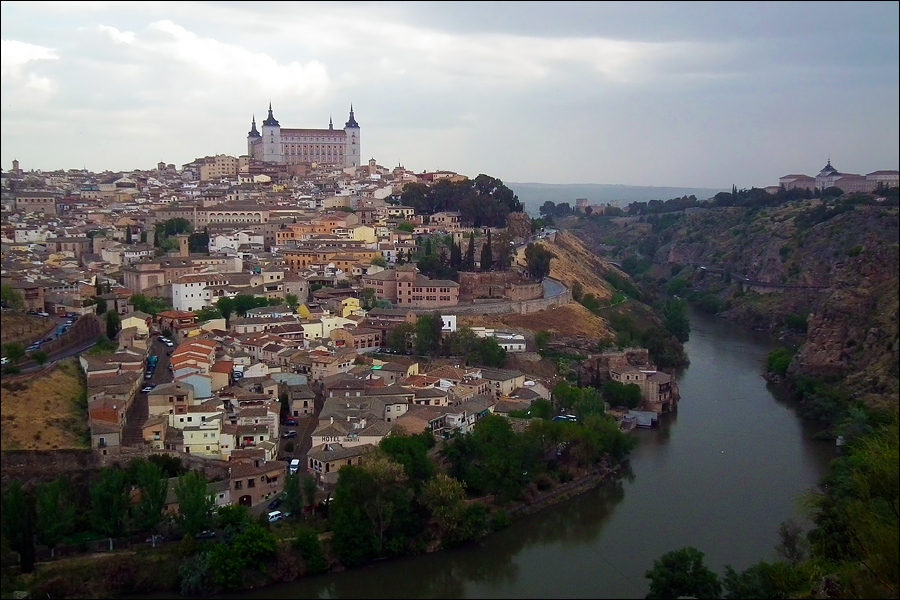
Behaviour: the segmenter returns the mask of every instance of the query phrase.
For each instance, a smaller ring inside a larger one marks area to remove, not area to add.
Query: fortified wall
[[[537,299],[543,297],[543,287],[541,283],[522,278],[516,271],[491,271],[487,272],[459,272],[459,302],[470,302],[477,299],[503,299],[511,301],[520,301]]]

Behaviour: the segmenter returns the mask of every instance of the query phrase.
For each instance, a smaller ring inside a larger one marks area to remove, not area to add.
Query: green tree
[[[631,409],[635,409],[639,407],[642,401],[642,395],[640,386],[633,384],[624,384],[620,382],[611,380],[603,384],[603,396],[611,406],[616,407],[623,406]]]
[[[466,499],[465,488],[461,482],[443,473],[439,473],[426,483],[422,492],[422,502],[429,512],[433,524],[438,528],[438,536],[442,541],[443,547],[450,547],[472,539],[478,532],[469,530],[466,526]]]
[[[147,297],[141,294],[135,294],[130,297],[130,303],[134,306],[135,310],[143,312],[152,315],[158,314],[159,312],[163,312],[172,308],[163,298],[153,297]]]
[[[777,348],[769,353],[767,357],[767,371],[783,376],[786,374],[792,359],[792,355],[787,349],[781,348]]]
[[[387,262],[383,255],[377,255],[371,259],[370,264],[380,266],[386,268],[387,266]]]
[[[212,514],[215,504],[213,495],[207,492],[207,479],[204,475],[196,471],[190,471],[179,477],[174,489],[179,507],[178,520],[185,534],[194,536],[209,528],[212,520]]]
[[[690,323],[687,312],[687,301],[680,299],[667,299],[664,305],[663,314],[665,327],[677,340],[683,343],[688,341],[690,333]]]
[[[316,495],[318,487],[315,477],[311,475],[305,475],[301,483],[302,491],[306,506],[310,507],[310,511],[315,505]]]
[[[415,326],[415,343],[414,345],[416,353],[421,355],[434,354],[438,352],[440,348],[443,323],[441,317],[437,314],[419,316]]]
[[[540,280],[550,274],[551,260],[556,257],[552,252],[541,245],[530,243],[525,248],[526,269],[529,275],[535,279]]]
[[[36,526],[37,540],[51,550],[51,557],[54,556],[55,548],[71,530],[75,514],[75,506],[69,501],[68,482],[61,478],[58,478],[52,482],[39,484],[36,489],[35,507],[36,511]]]
[[[2,284],[0,287],[0,298],[4,307],[20,311],[24,310],[25,306],[23,293],[19,291],[9,284]]]
[[[231,544],[215,544],[210,551],[211,559],[211,566],[218,584],[229,589],[237,589],[243,582],[243,573],[245,569],[261,570],[276,553],[278,545],[277,540],[270,530],[255,523],[251,523],[242,532],[237,535]]]
[[[461,269],[463,265],[462,252],[460,245],[456,242],[452,242],[450,246],[450,256],[449,263],[450,267],[457,270]]]
[[[293,545],[305,564],[306,570],[306,575],[311,575],[320,574],[326,572],[329,567],[327,559],[323,550],[317,533],[306,527],[304,527],[296,533]]]
[[[397,225],[397,230],[400,231],[409,233],[413,233],[416,227],[412,223],[404,221]]]
[[[20,362],[26,355],[25,347],[21,343],[15,342],[4,344],[4,355],[14,364]]]
[[[223,318],[220,311],[216,308],[212,307],[203,307],[196,311],[194,311],[197,319],[197,323],[202,323],[208,321],[216,319]]]
[[[105,299],[101,298],[96,298],[95,310],[97,315],[101,315],[107,313],[107,303]]]
[[[470,234],[467,249],[464,256],[462,266],[462,270],[467,271],[475,271],[475,240],[474,229]]]
[[[721,597],[721,584],[717,575],[704,564],[704,554],[691,546],[666,553],[658,560],[654,561],[654,567],[644,574],[650,581],[650,591],[646,597],[657,599],[672,599],[682,597],[691,597],[701,599],[713,599]]]
[[[40,367],[47,363],[50,357],[47,351],[39,350],[32,353],[31,357]]]
[[[580,303],[584,295],[583,286],[580,281],[575,281],[571,288],[573,300]]]
[[[91,512],[92,522],[96,530],[109,538],[109,550],[113,551],[113,538],[123,535],[125,531],[125,523],[129,507],[130,499],[125,472],[118,467],[102,469],[99,480],[94,483],[91,489]]]
[[[726,565],[722,582],[725,591],[724,598],[731,599],[785,598],[811,597],[810,582],[818,579],[812,569],[798,568],[787,563],[779,562],[770,563],[765,561],[760,561],[742,572],[735,571],[731,565]]]
[[[296,310],[300,303],[299,297],[295,294],[285,294],[285,304],[292,310]]]
[[[250,512],[246,505],[228,505],[219,507],[216,514],[217,523],[220,528],[224,530],[229,529],[238,532],[242,531],[247,526],[252,523]]]
[[[415,333],[416,327],[409,323],[401,323],[394,327],[389,333],[387,337],[387,348],[395,353],[402,354],[406,353],[410,337]]]
[[[541,330],[535,333],[535,344],[539,352],[543,353],[547,351],[549,344],[552,340],[552,335],[549,331],[545,330]]]
[[[136,523],[141,530],[149,532],[152,537],[152,544],[155,548],[157,528],[163,523],[168,483],[166,476],[163,470],[158,464],[141,459],[136,465],[136,483],[139,494],[139,501],[133,508],[133,516]]]
[[[491,230],[488,229],[486,242],[482,246],[480,258],[480,271],[488,271],[492,270],[493,264],[492,244],[491,237]]]
[[[478,365],[490,367],[501,368],[506,364],[507,351],[501,346],[497,340],[491,337],[478,338]]]
[[[293,517],[297,517],[302,513],[303,507],[303,501],[300,477],[299,473],[290,473],[285,476],[285,481],[282,495],[283,503],[283,510],[290,513]]]
[[[114,311],[107,311],[105,319],[106,329],[106,335],[109,339],[114,340],[121,329],[121,320],[118,314]]]
[[[233,298],[227,297],[221,297],[216,302],[216,306],[224,319],[228,323],[232,314],[235,312],[235,302]]]
[[[434,476],[436,469],[428,454],[429,450],[435,446],[434,436],[429,433],[417,435],[393,435],[383,438],[379,444],[379,449],[383,452],[393,461],[403,466],[406,474],[414,484],[419,485],[427,481]]]
[[[19,554],[20,568],[23,573],[30,573],[34,570],[35,560],[34,527],[34,516],[31,501],[22,486],[20,481],[12,480],[2,498],[2,518],[0,518],[0,528],[10,548]]]

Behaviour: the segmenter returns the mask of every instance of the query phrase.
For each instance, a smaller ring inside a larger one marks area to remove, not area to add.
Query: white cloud
[[[114,27],[101,25],[98,29],[115,43],[129,45],[136,53],[136,57],[150,72],[157,72],[172,65],[179,65],[187,70],[183,74],[195,79],[187,87],[197,89],[205,87],[212,81],[217,88],[254,85],[258,87],[261,96],[285,93],[317,96],[327,92],[330,84],[327,68],[319,61],[281,63],[266,53],[253,51],[243,47],[200,36],[169,20],[152,22],[141,34],[120,31]],[[191,93],[190,89],[181,92]]]
[[[0,43],[0,77],[6,79],[22,77],[24,66],[31,62],[41,60],[58,60],[59,56],[51,49],[46,47],[14,40],[2,39]]]

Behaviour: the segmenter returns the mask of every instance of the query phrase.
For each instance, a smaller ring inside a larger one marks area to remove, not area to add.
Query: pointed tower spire
[[[248,133],[248,137],[260,137],[261,135],[257,129],[255,118],[255,114],[254,113],[252,120],[252,126],[250,132]]]
[[[270,100],[268,111],[268,115],[266,119],[263,123],[264,126],[279,126],[279,122],[274,118],[273,113],[272,105]]]
[[[329,118],[329,125],[328,129],[331,130],[333,130],[333,121],[331,115]]]
[[[359,128],[359,124],[355,121],[353,106],[351,102],[350,113],[349,118],[345,125],[345,128]]]

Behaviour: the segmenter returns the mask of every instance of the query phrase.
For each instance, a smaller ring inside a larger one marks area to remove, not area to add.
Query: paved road
[[[544,298],[553,298],[562,294],[566,291],[566,287],[556,280],[545,277],[542,281],[542,283],[544,290]]]
[[[142,427],[149,415],[149,408],[147,394],[139,391],[127,413],[125,426],[123,430],[122,441],[123,445],[131,446],[143,444]],[[170,362],[168,353],[171,349],[161,342],[157,336],[151,336],[151,354],[158,356],[158,364],[152,378],[148,380],[144,379],[141,384],[141,388],[148,384],[158,385],[173,381],[173,373],[168,369]]]

